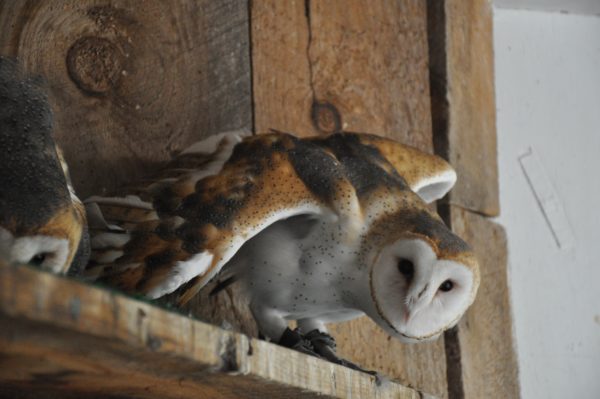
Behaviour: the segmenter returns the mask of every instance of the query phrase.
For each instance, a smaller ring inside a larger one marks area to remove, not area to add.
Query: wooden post
[[[439,210],[448,225],[459,235],[472,245],[479,259],[481,271],[481,284],[476,300],[458,326],[445,334],[449,395],[450,399],[470,399],[490,397],[519,398],[516,355],[514,348],[507,276],[507,250],[504,230],[484,217],[498,215],[499,209],[496,145],[492,6],[488,0],[428,0],[428,9],[431,94],[435,148],[437,153],[447,158],[457,170],[459,181]]]
[[[471,244],[478,255],[482,264],[481,275],[481,283],[477,299],[461,321],[454,333],[454,338],[446,341],[448,345],[454,345],[453,351],[459,356],[453,365],[449,364],[449,368],[456,368],[460,363],[460,373],[453,380],[449,379],[450,397],[471,399],[488,397],[519,398],[518,369],[514,343],[508,286],[507,265],[508,256],[506,236],[503,228],[480,215],[453,206],[450,213],[453,230]],[[462,390],[462,396],[456,393]]]
[[[448,197],[449,203],[489,216],[497,216],[499,212],[496,142],[495,94],[494,87],[493,25],[492,4],[486,0],[428,0],[429,49],[431,68],[431,98],[436,152],[446,157],[457,171],[458,181]]]

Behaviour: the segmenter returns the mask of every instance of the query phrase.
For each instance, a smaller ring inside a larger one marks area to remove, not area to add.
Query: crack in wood
[[[305,5],[305,14],[307,25],[307,33],[308,37],[307,41],[306,52],[307,59],[309,72],[309,85],[311,92],[313,105],[316,101],[316,94],[314,86],[314,81],[313,68],[310,53],[312,42],[312,35],[311,12],[311,0],[305,0],[304,7]]]
[[[256,134],[256,115],[255,94],[255,90],[254,86],[255,82],[254,76],[253,45],[253,36],[252,32],[253,26],[253,16],[252,12],[253,6],[253,0],[248,0],[247,6],[248,22],[248,57],[249,61],[248,66],[249,70],[250,96],[250,127],[252,134]]]

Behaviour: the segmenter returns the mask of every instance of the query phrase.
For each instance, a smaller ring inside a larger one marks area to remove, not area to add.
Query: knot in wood
[[[69,49],[67,55],[67,67],[70,77],[82,91],[92,94],[104,94],[117,84],[121,75],[123,62],[123,57],[117,46],[108,39],[96,37],[84,37],[77,40]]]
[[[323,102],[315,101],[312,106],[311,115],[312,122],[315,128],[320,132],[329,134],[341,131],[341,115],[335,106],[328,102]]]

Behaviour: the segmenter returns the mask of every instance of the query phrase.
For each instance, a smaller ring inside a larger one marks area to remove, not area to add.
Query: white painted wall
[[[499,8],[520,9],[567,13],[591,15],[600,15],[600,0],[494,0],[494,6]]]
[[[509,275],[522,397],[526,399],[539,398],[600,398],[600,217],[600,17],[518,10],[495,9],[494,28],[501,214],[498,220],[507,229],[509,241]],[[560,203],[576,242],[571,249],[559,248],[518,159],[531,148],[536,154],[555,193],[549,203]]]

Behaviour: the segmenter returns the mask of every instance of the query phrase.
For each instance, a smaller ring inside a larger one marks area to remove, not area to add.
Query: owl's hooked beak
[[[427,291],[428,285],[426,284],[416,295],[410,294],[407,302],[405,307],[406,311],[404,315],[404,323],[406,324],[418,313],[429,304],[432,298],[429,298],[429,295],[427,295]]]

